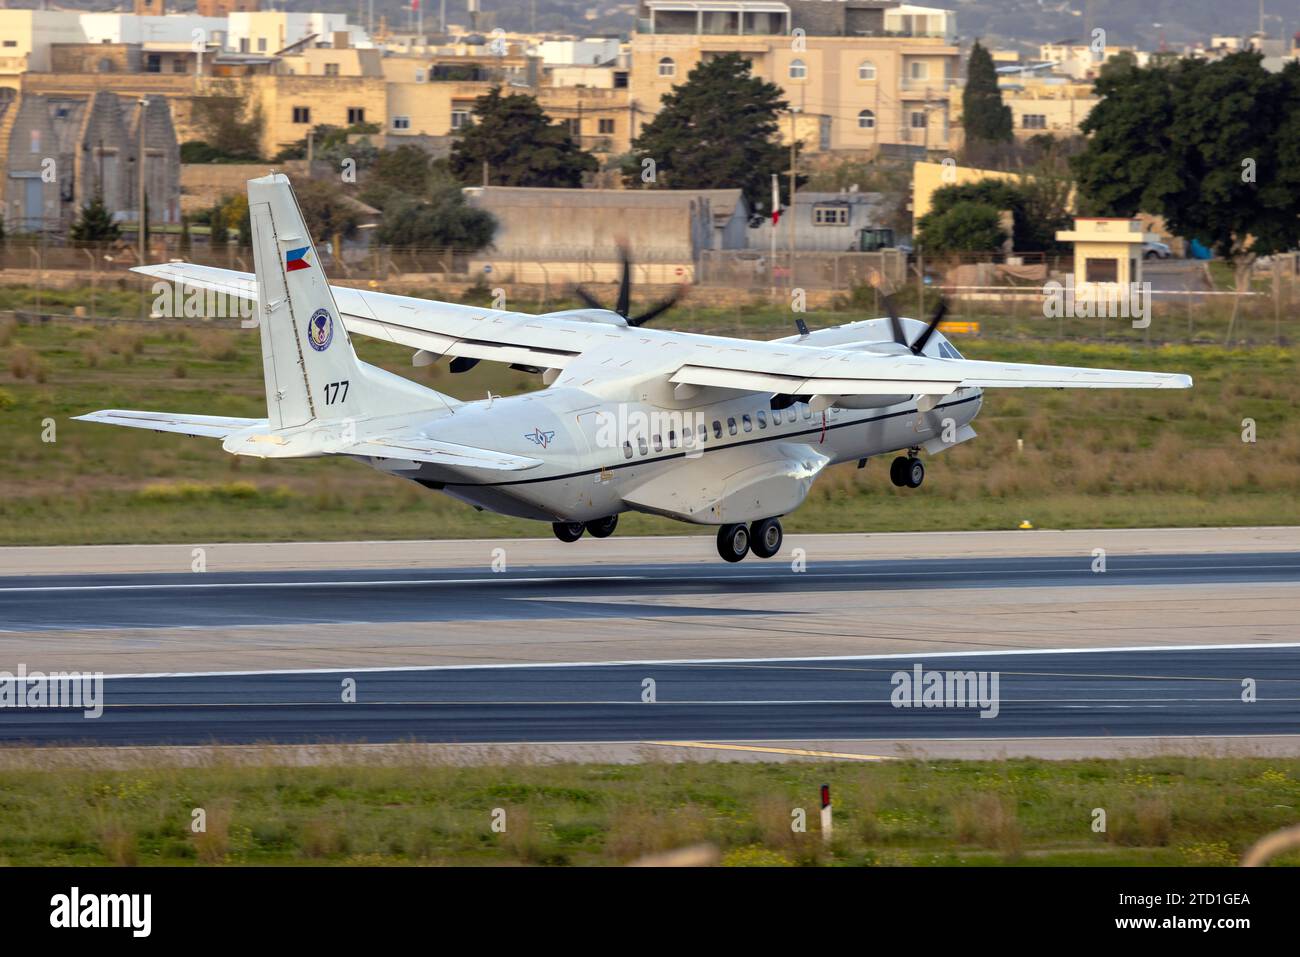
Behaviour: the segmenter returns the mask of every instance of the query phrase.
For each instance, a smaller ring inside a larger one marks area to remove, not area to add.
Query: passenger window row
[[[773,428],[786,422],[796,424],[801,419],[810,421],[815,417],[808,403],[797,403],[784,410],[758,410],[754,415],[742,414],[739,421],[733,416],[726,419],[727,434],[734,436],[741,431],[748,433],[753,432],[756,426],[759,431],[767,430],[770,421]],[[708,440],[709,426],[700,423],[697,431],[685,429],[680,437],[675,430],[668,432],[666,448],[672,450],[682,447],[702,447]],[[643,456],[649,454],[652,446],[655,452],[662,452],[665,447],[664,436],[655,434],[648,442],[644,435],[636,438],[635,454]],[[724,426],[722,420],[713,420],[712,425],[714,439],[722,439]],[[634,453],[632,441],[628,440],[623,443],[624,459],[633,459]]]

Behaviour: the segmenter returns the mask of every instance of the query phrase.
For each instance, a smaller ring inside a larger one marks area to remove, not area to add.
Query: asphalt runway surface
[[[562,620],[747,615],[757,612],[735,598],[743,595],[804,597],[824,593],[876,592],[1063,587],[1101,589],[1118,586],[1189,586],[1300,582],[1300,552],[1109,556],[1104,573],[1094,572],[1092,556],[826,562],[796,573],[786,561],[710,567],[645,564],[525,567],[498,574],[480,569],[346,570],[0,577],[0,630],[23,632],[344,623]],[[664,601],[702,597],[703,604],[665,606]],[[782,614],[766,606],[763,615]],[[726,595],[727,603],[708,601]]]
[[[209,572],[188,572],[190,550],[177,545],[5,551],[0,573],[0,680],[16,669],[105,672],[102,716],[87,719],[79,709],[0,707],[0,745],[115,746],[426,744],[592,748],[634,760],[641,744],[778,752],[820,747],[888,752],[887,742],[930,742],[984,756],[1009,742],[1052,756],[1075,753],[1055,742],[1219,741],[1235,754],[1267,739],[1278,754],[1300,751],[1300,563],[1294,529],[1128,531],[1068,533],[810,537],[806,567],[791,566],[791,556],[731,565],[706,559],[710,544],[692,539],[506,543],[512,564],[495,574],[486,560],[499,543],[335,543],[331,545],[213,546]],[[972,672],[999,683],[995,699],[940,707],[898,707],[890,693],[918,665],[924,672]],[[1092,544],[1111,545],[1103,571],[1095,571]],[[1252,682],[1258,700],[1243,701],[1243,688]]]
[[[92,719],[73,709],[20,709],[0,713],[0,742],[7,744],[173,745],[350,742],[656,742],[869,739],[1028,738],[1291,735],[1300,730],[1300,646],[1255,646],[770,660],[395,669],[391,670],[106,677],[101,716]],[[929,707],[921,692],[928,673],[973,673],[984,698]]]

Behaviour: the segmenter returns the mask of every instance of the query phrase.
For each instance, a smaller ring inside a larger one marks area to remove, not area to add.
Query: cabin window
[[[633,454],[631,443],[628,441],[623,442],[624,459],[630,459]]]
[[[637,440],[638,444],[638,450],[640,455],[645,455],[648,453],[648,449],[645,437],[639,435]]]
[[[708,433],[708,427],[702,423],[698,428],[699,444],[702,445],[706,444]]]
[[[738,430],[737,427],[737,420],[733,417],[729,417],[727,421],[729,434],[732,435],[736,435]]]
[[[759,429],[761,430],[767,428],[767,419],[766,414],[763,410],[759,410],[756,414]]]
[[[722,428],[721,422],[718,420],[714,420],[713,425],[714,434],[716,438],[721,438],[723,433]]]
[[[655,452],[661,452],[663,449],[662,437],[657,434],[653,438],[653,444]]]
[[[746,414],[742,416],[743,430],[747,433],[752,431],[753,427],[752,419],[750,415]]]

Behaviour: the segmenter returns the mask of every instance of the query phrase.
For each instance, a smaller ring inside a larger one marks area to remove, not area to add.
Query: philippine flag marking
[[[306,257],[311,247],[303,247],[286,251],[286,271],[293,271],[310,268],[310,264]]]

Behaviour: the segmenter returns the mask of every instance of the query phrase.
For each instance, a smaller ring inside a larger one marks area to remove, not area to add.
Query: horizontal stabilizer
[[[222,438],[246,429],[267,427],[267,419],[258,419],[147,411],[121,410],[103,410],[73,417],[77,420],[183,434],[197,437]]]

